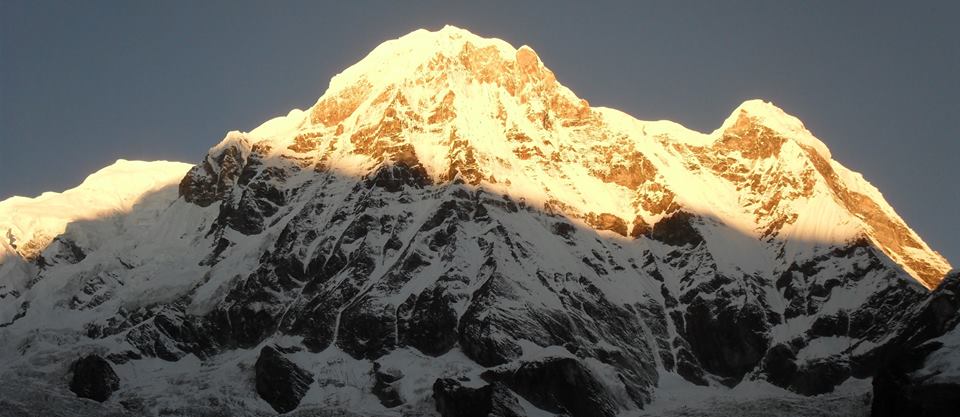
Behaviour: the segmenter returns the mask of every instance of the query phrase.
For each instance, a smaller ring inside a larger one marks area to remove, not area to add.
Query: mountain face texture
[[[113,392],[119,388],[119,379],[108,362],[95,354],[91,354],[78,360],[72,364],[71,369],[72,377],[70,385],[70,390],[77,394],[78,397],[88,398],[99,402],[103,402],[107,400]]]
[[[941,282],[928,299],[907,321],[905,328],[890,347],[880,370],[873,380],[874,392],[872,408],[874,416],[954,416],[960,408],[960,368],[956,360],[960,346],[960,273],[954,272]]]
[[[901,406],[934,409],[957,395],[956,279],[941,282],[951,266],[916,235],[862,176],[843,167],[800,121],[763,100],[745,101],[714,133],[698,133],[668,121],[644,122],[612,109],[593,107],[561,85],[535,52],[449,26],[435,33],[421,30],[383,44],[335,78],[315,106],[273,119],[250,132],[230,132],[195,165],[119,161],[68,192],[0,201],[0,376],[0,401],[12,415],[52,414],[93,415],[243,415],[614,416],[646,413],[708,397],[776,398],[779,404],[848,395],[854,411],[804,406],[811,415],[867,415],[870,380],[885,397],[873,399],[875,416]],[[91,369],[84,382],[103,404],[78,398],[67,382],[72,369]]]

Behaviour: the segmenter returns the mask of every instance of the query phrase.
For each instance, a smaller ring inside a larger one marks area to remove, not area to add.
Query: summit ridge
[[[559,201],[573,218],[583,218],[589,214],[610,213],[629,223],[638,219],[648,226],[673,210],[684,208],[713,216],[744,233],[768,238],[780,233],[799,239],[832,243],[866,237],[930,289],[950,270],[949,264],[912,232],[873,186],[832,159],[829,149],[795,118],[766,100],[745,100],[713,133],[703,134],[670,122],[641,121],[612,109],[594,108],[561,85],[530,47],[515,48],[503,41],[483,38],[451,25],[433,33],[422,29],[381,45],[357,64],[334,77],[327,92],[310,109],[265,123],[284,127],[274,151],[294,149],[321,153],[329,167],[349,172],[360,154],[388,160],[391,152],[404,149],[434,182],[448,179],[459,169],[473,185],[494,178],[499,183],[486,186],[543,206],[551,201]],[[774,213],[744,212],[747,201],[758,202],[764,211],[780,208],[779,219],[768,218]],[[260,127],[247,139],[254,142],[272,135]],[[587,190],[603,189],[610,197],[586,199]],[[788,190],[798,178],[805,182],[804,190]],[[649,192],[635,189],[644,184],[653,189]],[[686,202],[667,210],[670,202]],[[816,210],[798,210],[811,204]],[[866,212],[857,208],[868,201]],[[473,162],[463,163],[468,153]]]

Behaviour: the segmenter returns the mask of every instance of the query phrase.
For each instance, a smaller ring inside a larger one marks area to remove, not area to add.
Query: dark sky
[[[151,2],[0,0],[0,199],[73,187],[86,175],[120,158],[196,161],[229,130],[249,130],[272,117],[314,104],[333,75],[362,58],[378,44],[421,27],[437,30],[447,23],[518,45],[530,44],[563,83],[592,104],[617,108],[644,120],[669,119],[701,131],[712,131],[744,99],[764,97],[798,117],[831,148],[835,159],[866,176],[921,236],[955,263],[960,264],[958,158],[960,143],[960,2],[739,2],[733,1],[596,3],[592,2],[479,2],[473,5],[418,2],[174,1]]]

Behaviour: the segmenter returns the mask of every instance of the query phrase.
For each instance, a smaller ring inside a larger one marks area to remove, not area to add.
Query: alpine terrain
[[[801,122],[767,101],[747,100],[712,133],[699,133],[668,121],[641,121],[616,110],[591,106],[562,85],[530,47],[518,47],[450,26],[435,32],[420,30],[384,43],[333,79],[315,105],[268,121],[250,132],[230,132],[195,164],[120,161],[92,175],[74,190],[0,201],[0,415],[158,415],[437,416],[836,415],[948,415],[960,407],[960,276],[906,224],[862,176],[843,167]]]

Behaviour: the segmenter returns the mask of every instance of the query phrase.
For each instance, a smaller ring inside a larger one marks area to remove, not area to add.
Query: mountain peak
[[[228,188],[216,169],[222,157],[240,163],[249,157],[281,156],[318,169],[372,176],[398,165],[412,169],[414,183],[442,183],[458,179],[592,225],[597,218],[615,219],[627,230],[640,231],[681,209],[715,219],[750,237],[837,245],[867,235],[877,242],[878,247],[928,287],[936,284],[948,264],[908,228],[874,188],[832,159],[829,149],[797,119],[772,103],[758,99],[743,101],[713,134],[700,134],[668,121],[645,122],[611,109],[593,108],[559,83],[530,46],[515,48],[502,40],[484,38],[451,25],[438,31],[419,30],[380,45],[359,62],[333,78],[330,89],[307,112],[295,111],[263,124],[249,134],[233,132],[210,152],[211,167],[188,176],[185,185],[219,184]],[[769,263],[759,262],[756,267],[769,273]],[[594,198],[601,188],[605,198]],[[806,208],[816,206],[816,215]]]
[[[375,87],[383,84],[392,82],[409,75],[421,65],[438,55],[454,57],[461,53],[466,44],[470,44],[479,49],[488,48],[489,51],[498,53],[501,59],[507,60],[515,58],[517,50],[507,42],[494,38],[484,38],[459,27],[448,25],[437,31],[419,29],[399,38],[383,42],[361,60],[333,78],[325,95],[348,88],[361,79]]]
[[[446,36],[452,39],[464,38],[487,39],[475,34],[468,30],[454,25],[447,24],[437,31],[432,31],[422,28],[414,32],[425,32],[430,36]]]
[[[790,139],[801,145],[811,148],[827,160],[831,160],[832,156],[827,146],[810,132],[798,118],[787,113],[782,109],[771,102],[760,99],[751,99],[745,101],[736,108],[724,122],[718,132],[726,132],[732,129],[742,128],[748,125],[761,125],[772,130],[784,138]]]
[[[501,40],[482,38],[462,29],[447,27],[437,32],[419,30],[395,40],[384,42],[359,62],[333,78],[327,91],[309,111],[308,124],[318,129],[332,129],[336,135],[354,130],[350,141],[361,140],[360,136],[379,135],[386,131],[394,131],[401,126],[421,123],[450,125],[450,121],[456,117],[458,110],[472,112],[487,109],[483,114],[494,113],[497,124],[518,123],[507,119],[522,118],[546,127],[557,121],[566,124],[589,116],[589,105],[557,82],[553,73],[545,67],[536,52],[527,45],[518,49]],[[472,121],[460,121],[487,126],[473,126],[480,129],[491,128],[483,119],[471,116]],[[386,128],[378,133],[371,131],[358,136],[356,129],[375,129],[370,123]],[[471,128],[458,122],[453,135]]]

